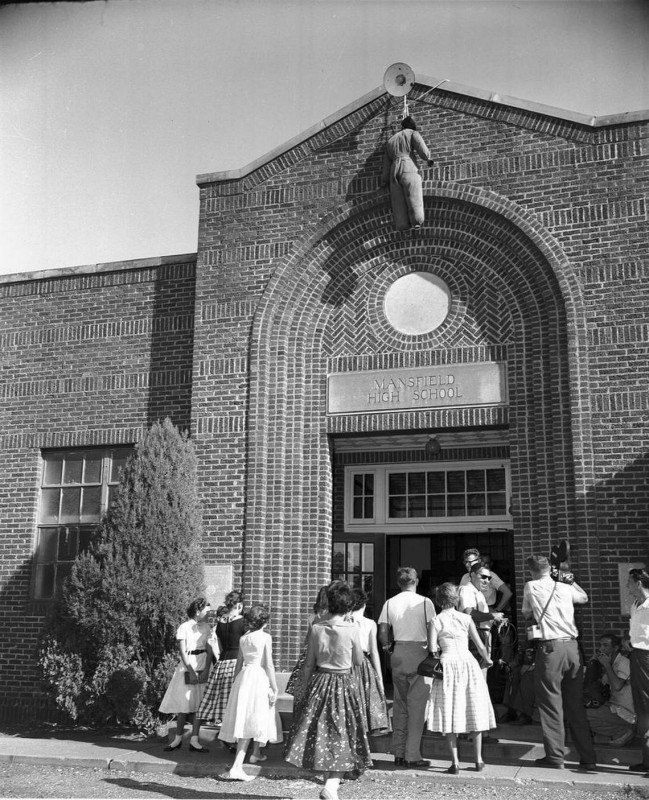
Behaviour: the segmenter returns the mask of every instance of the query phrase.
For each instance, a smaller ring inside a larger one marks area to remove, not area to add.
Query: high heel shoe
[[[455,764],[452,764],[446,771],[446,773],[454,775],[457,775],[459,772],[459,765]]]
[[[484,762],[480,761],[482,762],[476,762],[475,767],[476,771],[483,771],[485,766]]]
[[[194,746],[190,741],[189,748],[190,752],[207,753],[210,751],[206,748],[201,746],[199,747]]]

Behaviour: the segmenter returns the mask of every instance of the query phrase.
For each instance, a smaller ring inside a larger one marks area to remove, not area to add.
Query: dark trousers
[[[635,712],[637,717],[637,735],[642,739],[642,760],[645,767],[649,770],[649,650],[632,649],[630,656],[630,681]]]
[[[583,705],[583,678],[581,661],[576,640],[554,640],[539,643],[534,670],[536,702],[540,717],[543,741],[546,757],[552,762],[563,763],[565,756],[565,739],[564,716],[567,719],[572,739],[583,763],[595,763],[596,759],[585,709]]]

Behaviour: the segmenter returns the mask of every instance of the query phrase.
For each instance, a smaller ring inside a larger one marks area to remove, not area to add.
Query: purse
[[[425,659],[417,666],[417,673],[422,676],[440,680],[443,679],[443,666],[440,657],[429,652]]]

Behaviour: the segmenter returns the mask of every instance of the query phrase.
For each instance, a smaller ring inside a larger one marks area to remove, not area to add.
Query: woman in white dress
[[[236,742],[236,756],[228,775],[229,779],[247,781],[254,778],[243,771],[243,763],[249,743],[253,739],[253,751],[249,761],[255,763],[266,759],[260,748],[269,742],[276,743],[282,741],[282,728],[276,708],[277,686],[272,654],[272,638],[264,629],[269,619],[269,613],[266,606],[258,604],[252,606],[244,615],[247,631],[239,640],[239,653],[235,669],[235,677],[223,718],[218,738],[226,742]]]
[[[187,610],[188,620],[180,625],[176,632],[176,640],[180,658],[159,708],[160,713],[177,715],[176,734],[173,740],[165,747],[165,751],[172,751],[180,748],[186,721],[188,715],[193,715],[191,737],[189,747],[190,751],[205,753],[209,751],[200,744],[198,737],[200,724],[198,711],[203,695],[212,658],[212,652],[210,644],[211,634],[211,626],[204,620],[210,608],[205,598],[199,597],[192,602]]]
[[[478,662],[468,649],[469,636],[487,667],[492,663],[486,648],[482,642],[471,617],[456,610],[455,606],[458,600],[458,587],[450,583],[444,583],[437,589],[436,600],[442,610],[433,621],[432,636],[429,646],[431,652],[436,653],[441,649],[441,660],[443,667],[443,680],[435,679],[432,683],[427,723],[429,730],[444,733],[452,758],[452,763],[447,772],[456,775],[459,771],[457,735],[461,733],[473,733],[475,769],[480,771],[485,767],[482,758],[482,732],[497,727],[487,685]]]

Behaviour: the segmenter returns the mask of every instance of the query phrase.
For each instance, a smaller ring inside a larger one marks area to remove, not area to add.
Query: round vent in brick
[[[384,301],[384,311],[387,319],[394,329],[401,333],[414,336],[429,333],[439,327],[445,320],[449,312],[451,301],[451,294],[445,282],[435,275],[425,272],[412,272],[398,278],[388,287]]]

